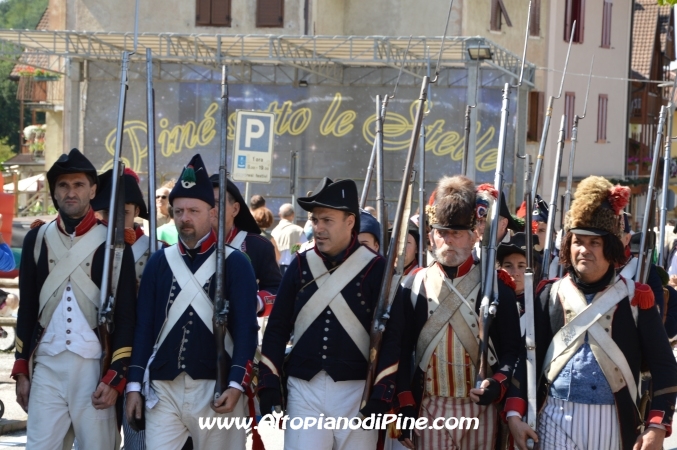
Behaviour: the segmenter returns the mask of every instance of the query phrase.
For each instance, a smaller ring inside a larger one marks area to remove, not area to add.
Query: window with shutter
[[[564,40],[568,42],[571,36],[571,30],[574,20],[576,23],[576,27],[572,42],[579,43],[583,43],[584,29],[584,22],[585,0],[566,0],[565,5],[565,10],[564,19],[565,23],[564,28]]]
[[[598,106],[597,129],[597,142],[601,143],[605,143],[607,140],[607,124],[608,102],[608,95],[600,94],[598,100]]]
[[[602,31],[601,47],[606,48],[610,48],[611,44],[610,42],[611,34],[612,5],[612,2],[608,0],[605,0],[603,4]]]
[[[260,28],[267,27],[283,27],[284,15],[284,0],[257,0],[256,23],[256,27]]]
[[[575,92],[565,92],[565,109],[564,114],[566,115],[565,130],[565,140],[570,140],[572,127],[573,127],[573,122],[575,111]]]
[[[530,28],[529,32],[530,36],[540,36],[540,0],[532,0],[531,3]]]
[[[196,26],[231,27],[231,0],[196,0]]]
[[[527,133],[527,139],[530,141],[539,141],[542,133],[543,127],[545,109],[544,96],[544,92],[533,91],[529,93],[529,121]]]
[[[490,29],[493,31],[500,31],[502,24],[502,18],[504,18],[507,26],[512,27],[512,24],[508,15],[507,10],[502,0],[491,0],[491,8]]]

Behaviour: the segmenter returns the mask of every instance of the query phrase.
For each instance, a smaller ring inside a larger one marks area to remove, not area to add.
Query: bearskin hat
[[[590,176],[579,183],[575,193],[575,198],[572,202],[570,209],[566,214],[564,228],[566,232],[588,235],[601,235],[612,234],[620,238],[623,227],[622,213],[629,200],[630,194],[630,188],[618,185],[615,186],[605,178],[597,176]]]
[[[450,177],[443,177],[438,183],[434,198],[431,196],[431,204],[426,207],[426,212],[429,223],[432,228],[458,230],[470,230],[474,228],[477,216],[476,211],[477,207],[476,200],[475,186],[472,180],[464,176],[458,175]]]

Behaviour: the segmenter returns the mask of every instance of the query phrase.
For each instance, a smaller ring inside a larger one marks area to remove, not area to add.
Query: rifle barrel
[[[665,137],[665,141],[663,159],[663,170],[662,189],[660,214],[659,233],[658,258],[658,265],[667,269],[668,265],[664,260],[665,256],[664,254],[666,234],[667,210],[667,201],[669,186],[671,149],[672,141],[672,127],[673,105],[671,101],[667,108],[667,116],[666,120],[667,126],[667,132]]]
[[[155,136],[155,97],[153,85],[153,73],[152,50],[147,47],[146,52],[147,88],[147,133],[148,155],[148,180],[149,226],[150,250],[151,256],[157,249],[157,209],[155,200],[156,184]]]
[[[554,231],[554,226],[557,209],[557,202],[559,187],[559,181],[563,155],[566,115],[563,114],[561,120],[555,164],[553,174],[552,190],[549,208],[544,249],[542,273],[542,279],[548,279],[550,265],[552,257],[552,246],[553,242],[552,235]]]
[[[664,126],[667,116],[667,108],[665,105],[661,107],[657,131],[657,135],[654,147],[652,165],[642,226],[639,253],[639,259],[635,276],[635,282],[646,283],[650,267],[649,255],[653,249],[648,249],[648,243],[651,242],[653,235],[653,230],[650,230],[650,223],[653,215],[653,208],[655,207],[656,195],[656,191],[655,187],[657,172],[658,161],[660,153],[660,149],[663,143],[662,139]],[[647,236],[651,233],[652,237]]]

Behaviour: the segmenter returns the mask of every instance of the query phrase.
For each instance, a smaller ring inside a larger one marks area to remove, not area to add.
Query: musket
[[[152,50],[148,47],[146,51],[147,89],[146,93],[147,107],[147,137],[148,159],[148,185],[149,219],[149,247],[151,256],[157,249],[157,209],[155,200],[156,186],[155,142],[155,94],[153,86],[153,73]]]
[[[380,224],[380,234],[379,239],[380,245],[379,252],[383,254],[387,244],[386,244],[388,224],[388,219],[386,211],[384,188],[384,166],[383,143],[383,119],[382,110],[380,107],[381,95],[376,95],[376,133],[375,137],[376,151],[376,207],[377,219]],[[388,100],[387,94],[383,100],[383,110],[386,107]]]
[[[419,242],[417,243],[418,251],[418,267],[426,267],[426,253],[427,249],[425,237],[425,149],[426,141],[425,126],[422,125],[420,135],[419,171],[419,196],[418,200],[419,206],[418,227],[419,231]]]
[[[227,354],[225,348],[225,342],[229,309],[229,302],[225,294],[225,260],[226,256],[225,221],[226,205],[227,141],[228,107],[229,97],[226,66],[223,64],[222,71],[221,98],[222,102],[220,130],[219,190],[219,211],[217,235],[216,263],[215,274],[216,279],[215,288],[213,324],[213,332],[217,350],[216,379],[214,391],[214,401],[215,403],[228,387],[228,379]]]
[[[672,119],[674,104],[674,94],[677,83],[677,77],[673,83],[669,102],[667,106],[667,118],[666,116],[667,130],[665,140],[663,159],[663,170],[662,189],[659,225],[658,265],[667,268],[668,264],[664,260],[665,256],[664,254],[666,233],[667,211],[667,202],[669,186],[671,150],[671,144],[673,139],[672,134]]]
[[[536,348],[534,314],[534,278],[535,274],[533,256],[533,238],[530,219],[533,209],[533,200],[529,187],[531,180],[532,170],[531,155],[526,154],[521,158],[525,158],[524,200],[526,208],[525,234],[526,250],[526,267],[524,276],[525,330],[526,358],[527,384],[527,413],[525,418],[527,423],[533,430],[537,430],[537,387],[536,364]],[[533,448],[533,442],[527,444],[531,444],[530,448]]]
[[[651,226],[654,221],[655,217],[656,191],[655,187],[657,175],[657,169],[660,152],[660,149],[663,143],[663,130],[667,116],[667,106],[663,105],[661,108],[657,130],[657,135],[654,147],[652,165],[648,188],[645,208],[642,226],[639,252],[638,257],[638,263],[634,279],[635,282],[646,283],[651,265],[651,261],[654,245],[655,247],[655,232]]]
[[[121,161],[121,154],[124,129],[124,122],[128,81],[128,73],[130,53],[124,50],[122,57],[122,63],[115,147],[114,154],[111,193],[109,205],[109,218],[106,235],[106,242],[104,250],[104,256],[103,273],[100,292],[100,301],[101,307],[99,311],[98,331],[102,346],[101,369],[101,376],[105,375],[110,367],[112,356],[110,335],[113,331],[114,321],[114,312],[119,279],[125,246],[124,235],[124,165]]]
[[[592,73],[594,64],[594,54],[591,63],[584,105],[584,110],[582,116],[574,115],[571,137],[571,146],[569,162],[564,199],[564,204],[561,215],[561,229],[564,229],[564,222],[565,214],[569,211],[571,202],[572,194],[573,175],[577,142],[578,122],[586,117],[588,99]],[[559,265],[559,276],[561,279],[563,272],[563,266]]]
[[[478,63],[476,72],[475,89],[475,95],[474,100],[472,106],[469,102],[466,107],[465,114],[464,137],[464,150],[462,155],[461,174],[465,176],[467,173],[467,164],[469,151],[470,129],[471,109],[476,108],[477,104],[477,98],[478,88],[477,84],[479,79],[480,68]],[[480,47],[479,41],[477,47]]]
[[[394,99],[400,80],[406,59],[406,54],[408,54],[410,48],[412,37],[410,36],[407,48],[399,72],[393,92],[390,96],[386,95],[381,103],[377,97],[376,102],[377,111],[376,115],[377,127],[379,119],[381,122],[381,127],[385,119],[387,106],[390,100]],[[377,150],[377,140],[375,136],[371,154],[363,187],[360,200],[360,209],[365,207],[369,190],[376,160]],[[379,103],[380,105],[380,119],[379,116]]]
[[[553,174],[552,189],[548,214],[548,221],[546,231],[545,241],[543,244],[543,258],[541,279],[549,279],[549,268],[552,258],[552,249],[553,241],[552,237],[557,209],[557,203],[559,188],[559,182],[562,164],[565,134],[566,116],[564,113],[561,119],[555,163]]]
[[[425,186],[425,158],[426,136],[425,125],[421,125],[420,142],[419,163],[419,196],[418,200],[419,206],[419,216],[418,220],[419,240],[417,244],[418,250],[418,263],[419,267],[426,267],[427,263],[426,259],[427,253],[426,229],[425,212],[426,197]],[[430,78],[430,62],[428,56],[427,74]],[[430,106],[431,93],[429,84],[428,87],[428,100]],[[424,113],[424,118],[430,113],[431,107]]]
[[[435,76],[431,79],[427,74],[423,78],[408,150],[393,223],[392,234],[393,238],[389,242],[384,273],[370,330],[370,342],[368,368],[360,409],[364,407],[369,399],[375,378],[382,338],[389,315],[390,308],[403,274],[406,243],[408,212],[410,207],[413,166],[420,135],[429,85],[436,83],[439,77],[440,65],[447,31],[453,5],[453,0],[451,0],[444,32],[437,61]],[[397,268],[395,263],[397,259]]]
[[[554,100],[561,98],[566,73],[572,44],[576,27],[576,21],[574,21],[572,25],[571,34],[560,85],[558,95],[549,97],[539,148],[536,164],[535,172],[532,183],[532,198],[536,198],[537,191],[542,167],[545,150],[553,108]]]
[[[480,353],[474,387],[479,388],[487,376],[490,329],[496,314],[499,301],[497,283],[496,258],[498,227],[502,188],[503,190],[503,169],[505,157],[509,110],[509,96],[512,88],[519,88],[522,84],[529,34],[529,27],[531,16],[531,1],[529,2],[523,54],[519,79],[516,85],[505,83],[503,90],[500,128],[499,132],[496,167],[494,181],[494,188],[498,195],[489,212],[490,216],[490,226],[488,231],[486,226],[482,246],[482,300],[480,306],[480,321],[479,325],[480,339]]]

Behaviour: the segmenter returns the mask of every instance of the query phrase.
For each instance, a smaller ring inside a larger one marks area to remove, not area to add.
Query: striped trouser
[[[421,429],[417,447],[418,450],[479,450],[494,449],[497,430],[497,411],[495,405],[483,406],[477,405],[468,398],[455,398],[431,396],[425,395],[422,401],[420,416],[427,418],[429,426],[437,418],[475,418],[479,420],[477,429],[462,429],[458,427],[454,429],[443,429],[439,430],[427,428]]]
[[[145,439],[145,429],[138,432],[133,430],[129,424],[127,419],[126,410],[126,396],[123,405],[122,423],[124,443],[124,450],[146,450]]]
[[[575,403],[549,397],[539,417],[538,433],[541,450],[619,450],[621,446],[620,429],[615,405],[592,405]]]

